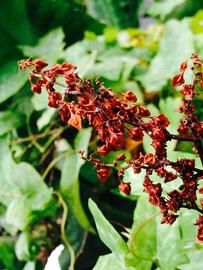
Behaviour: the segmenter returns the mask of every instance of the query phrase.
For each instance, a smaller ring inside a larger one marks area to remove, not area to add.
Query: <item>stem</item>
[[[192,142],[196,141],[192,138],[186,138],[178,135],[172,134],[166,129],[164,129],[164,132],[166,136],[167,140],[171,140],[172,139],[180,141],[186,141]]]
[[[67,152],[66,152],[62,154],[51,161],[45,170],[42,176],[42,180],[46,180],[45,179],[49,172],[56,164],[56,163],[67,155]]]
[[[68,270],[74,270],[75,254],[73,249],[71,245],[66,236],[65,229],[66,222],[67,220],[68,212],[68,208],[66,203],[62,196],[59,192],[55,191],[53,192],[58,198],[58,200],[61,205],[63,208],[63,212],[61,226],[61,238],[64,242],[69,251],[70,255],[70,264],[68,268]]]

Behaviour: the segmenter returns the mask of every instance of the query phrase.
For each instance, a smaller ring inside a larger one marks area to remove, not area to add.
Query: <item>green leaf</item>
[[[21,230],[25,229],[27,225],[31,222],[33,218],[41,218],[41,212],[46,209],[50,201],[52,193],[52,190],[48,188],[41,178],[37,171],[29,164],[24,162],[17,164],[13,161],[7,145],[5,142],[0,142],[0,183],[1,187],[0,202],[7,206],[6,219],[8,223],[13,225],[17,228]]]
[[[187,258],[185,255],[181,245],[181,241],[179,225],[179,220],[178,220],[174,223],[172,225],[166,224],[161,224],[160,222],[160,218],[157,218],[157,252],[156,257],[162,270],[173,270],[177,267],[176,266],[187,262]]]
[[[0,70],[0,103],[4,102],[6,100],[20,90],[20,88],[24,85],[28,78],[27,73],[24,71],[19,71],[17,61],[11,61],[4,65]]]
[[[203,31],[203,11],[201,10],[200,9],[192,19],[191,22],[191,27],[194,34],[201,34]]]
[[[147,199],[148,195],[142,195],[138,200],[137,205],[135,209],[132,229],[130,234],[130,238],[128,244],[131,252],[134,257],[134,259],[131,258],[131,266],[133,262],[137,269],[142,270],[143,268],[144,262],[150,261],[160,266],[161,270],[175,270],[177,265],[188,262],[184,252],[185,252],[182,246],[182,241],[180,233],[180,225],[178,220],[172,225],[161,224],[161,220],[159,215],[159,209],[149,203]],[[142,262],[143,264],[142,266],[138,265]]]
[[[62,28],[58,28],[51,31],[43,37],[39,39],[38,43],[34,46],[20,45],[19,47],[22,51],[25,56],[32,57],[41,57],[51,65],[56,63],[59,58],[60,60],[62,53],[62,51],[65,45],[64,41],[63,43],[64,38],[64,34]]]
[[[137,269],[133,267],[127,267],[120,262],[114,253],[110,253],[112,254],[109,254],[102,256],[99,257],[96,264],[93,269],[94,270],[127,270],[133,270]]]
[[[165,0],[161,2],[154,2],[150,7],[148,10],[148,14],[153,17],[159,16],[161,20],[163,20],[167,17],[166,16],[173,12],[174,9],[183,4],[186,0],[175,0],[177,1],[171,0]]]
[[[96,1],[92,0],[88,0],[86,1],[87,9],[88,13],[95,18],[100,20],[110,26],[123,28],[135,26],[137,23],[137,16],[139,4],[143,1],[137,0],[138,1],[132,0],[115,1],[111,0],[98,0]]]
[[[153,59],[150,65],[149,70],[146,74],[140,77],[141,81],[148,92],[155,91],[160,91],[164,85],[166,85],[168,79],[175,75],[179,70],[179,65],[184,61],[189,58],[194,50],[192,33],[189,26],[188,20],[185,19],[181,21],[171,20],[165,24],[165,29],[164,34],[160,42],[159,50],[157,55]]]
[[[87,153],[88,146],[91,135],[91,128],[87,128],[81,130],[76,137],[74,144],[75,144],[75,150],[68,150],[67,155],[64,159],[62,167],[62,171],[60,183],[60,187],[62,192],[63,193],[68,204],[71,205],[73,211],[78,221],[82,226],[91,230],[91,226],[84,212],[83,207],[80,200],[79,179],[79,174],[81,166],[84,164],[84,160],[82,160],[81,156],[78,152],[79,150],[83,150]]]
[[[123,239],[109,222],[103,215],[93,200],[89,199],[88,205],[91,212],[94,218],[98,232],[100,238],[103,242],[111,251],[115,253],[115,255],[122,263],[124,258],[128,253],[128,249],[127,245]]]
[[[27,11],[27,1],[25,0],[7,0],[9,1],[4,1],[1,3],[0,16],[0,25],[4,30],[6,32],[14,39],[22,44],[29,44],[36,40],[36,36],[34,30],[30,22]]]
[[[29,261],[31,262],[27,262],[23,269],[24,270],[35,270],[35,262],[33,262]]]
[[[202,262],[192,262],[192,263],[180,265],[177,267],[177,269],[182,270],[198,270],[202,269]]]
[[[17,269],[16,260],[14,253],[14,247],[13,249],[14,243],[13,239],[12,239],[8,237],[1,237],[0,240],[0,264],[3,264],[5,267],[5,269],[13,270]]]
[[[25,119],[24,115],[21,114],[16,112],[15,114],[13,111],[2,111],[4,112],[0,112],[0,136],[10,131],[19,127],[25,123]]]
[[[134,214],[133,220],[133,224],[129,241],[129,246],[132,253],[136,255],[136,257],[140,260],[150,260],[152,261],[156,253],[156,217],[159,212],[158,208],[150,204],[147,200],[148,195],[145,194],[139,198],[137,204]]]
[[[15,252],[18,259],[19,260],[28,261],[30,257],[29,248],[29,240],[28,233],[26,232],[24,232],[19,235],[21,236],[19,236],[15,246]]]

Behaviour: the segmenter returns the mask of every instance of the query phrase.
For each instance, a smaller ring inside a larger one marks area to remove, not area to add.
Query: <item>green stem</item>
[[[63,208],[63,212],[61,224],[61,238],[65,244],[69,251],[70,255],[70,264],[68,268],[68,270],[74,270],[75,254],[73,249],[69,241],[66,236],[65,229],[65,227],[68,215],[68,208],[66,203],[62,196],[59,192],[55,191],[53,192],[58,198],[58,200],[61,205]]]

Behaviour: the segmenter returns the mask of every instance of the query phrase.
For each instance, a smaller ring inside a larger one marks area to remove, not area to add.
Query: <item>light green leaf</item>
[[[7,110],[8,111],[4,111],[0,112],[0,136],[10,131],[19,127],[25,123],[25,119],[24,115],[17,112],[15,112]]]
[[[136,268],[132,267],[128,267],[124,265],[119,261],[114,253],[110,253],[112,254],[103,255],[105,256],[100,256],[98,260],[97,261],[96,265],[94,266],[93,270],[126,270],[136,270]]]
[[[103,215],[93,200],[89,199],[88,205],[91,212],[94,218],[98,232],[100,238],[107,247],[113,252],[114,252],[117,259],[123,262],[124,258],[127,254],[128,253],[128,249],[127,245],[123,239],[109,222]]]
[[[35,262],[33,262],[29,261],[31,262],[27,262],[23,269],[24,270],[35,270]]]
[[[202,269],[203,263],[201,262],[191,262],[193,263],[179,265],[177,268],[177,269],[182,270],[198,270]]]
[[[192,19],[191,22],[191,27],[194,34],[199,34],[203,33],[203,11],[201,10],[200,9]]]
[[[36,219],[40,217],[40,213],[46,209],[49,203],[51,198],[52,190],[48,188],[41,178],[37,171],[29,164],[24,162],[17,164],[13,161],[7,145],[5,142],[1,142],[0,145],[0,186],[1,184],[0,202],[7,206],[6,218],[6,222],[15,226],[19,229],[22,230],[32,221],[33,217]]]
[[[63,43],[64,38],[64,34],[62,28],[58,28],[51,31],[43,37],[39,39],[37,45],[33,46],[22,45],[18,47],[22,50],[23,54],[29,57],[41,57],[51,65],[56,63],[59,58],[60,60],[62,53],[62,51],[65,45],[64,41]]]
[[[19,260],[28,261],[30,256],[29,251],[29,240],[28,233],[24,232],[19,235],[21,236],[19,236],[15,246],[15,252],[18,259]]]
[[[11,61],[6,64],[0,69],[0,103],[4,102],[6,100],[20,90],[20,88],[24,85],[28,78],[27,73],[24,71],[19,71],[17,61]]]
[[[146,74],[140,77],[141,81],[148,92],[153,91],[160,91],[164,85],[166,85],[168,79],[175,75],[179,70],[180,63],[181,63],[189,58],[194,50],[192,33],[189,24],[188,20],[185,19],[181,21],[171,20],[166,23],[164,34],[160,42],[159,50],[157,55],[153,59],[150,65],[149,70]]]
[[[69,205],[71,205],[73,211],[78,221],[82,226],[91,230],[91,226],[85,214],[80,200],[79,181],[79,174],[81,166],[84,164],[84,160],[82,160],[81,155],[77,152],[80,150],[84,150],[87,154],[87,150],[91,134],[91,128],[87,128],[81,130],[78,134],[75,140],[75,150],[71,149],[67,151],[67,155],[63,161],[61,178],[60,182],[60,186],[61,190],[65,197]]]
[[[156,257],[162,270],[173,270],[177,267],[176,266],[187,262],[188,261],[186,256],[185,255],[181,245],[180,231],[179,226],[179,222],[178,220],[174,223],[172,225],[166,224],[161,224],[160,219],[161,218],[157,218],[157,252]]]
[[[138,259],[138,264],[139,260],[150,260],[152,261],[156,253],[156,216],[157,216],[159,212],[158,208],[157,208],[149,203],[147,199],[148,195],[147,194],[143,194],[138,200],[133,219],[133,224],[129,241],[129,246],[132,253],[135,254]]]

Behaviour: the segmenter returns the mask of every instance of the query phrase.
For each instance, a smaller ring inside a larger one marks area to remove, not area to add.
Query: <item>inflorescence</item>
[[[139,157],[126,161],[125,166],[120,166],[118,161],[127,159],[124,154],[119,154],[116,158],[113,164],[107,164],[92,155],[87,159],[81,150],[81,155],[83,159],[91,161],[95,164],[99,180],[104,183],[110,175],[112,166],[118,168],[119,190],[127,195],[131,194],[131,184],[123,181],[123,176],[126,170],[131,167],[135,174],[139,174],[141,170],[145,170],[145,178],[143,184],[144,191],[148,193],[150,202],[154,205],[159,207],[163,216],[162,223],[167,223],[172,224],[178,216],[177,212],[181,208],[195,209],[201,214],[195,223],[198,227],[198,232],[197,236],[198,240],[203,241],[203,200],[197,201],[197,192],[203,195],[203,188],[198,187],[199,180],[203,178],[203,170],[196,168],[194,159],[179,159],[175,162],[170,161],[167,157],[167,142],[173,140],[193,142],[196,153],[203,164],[203,150],[201,142],[203,135],[203,122],[200,122],[195,114],[194,98],[198,95],[198,89],[203,89],[203,64],[195,53],[191,58],[180,65],[180,74],[175,76],[172,81],[172,86],[181,88],[180,92],[183,96],[183,100],[179,110],[184,116],[177,130],[177,135],[170,133],[167,129],[170,123],[167,117],[162,114],[155,116],[151,116],[150,111],[144,106],[136,104],[137,99],[133,92],[129,91],[122,95],[118,95],[112,92],[110,88],[106,88],[98,79],[94,83],[90,80],[82,80],[76,72],[76,67],[71,64],[56,64],[51,68],[45,69],[49,64],[40,59],[36,60],[29,59],[20,61],[19,64],[20,69],[25,69],[29,71],[29,79],[32,91],[39,94],[42,92],[42,88],[46,89],[48,97],[48,103],[49,107],[58,109],[60,116],[64,122],[78,129],[82,128],[82,120],[86,119],[90,126],[94,127],[102,143],[102,146],[97,147],[97,153],[102,156],[106,156],[111,151],[115,151],[123,148],[125,138],[128,137],[135,141],[142,141],[144,136],[147,135],[151,138],[154,153],[146,153],[145,155],[141,153]],[[164,195],[163,188],[161,183],[154,183],[152,174],[162,178],[162,184],[181,179],[181,185],[177,190],[173,190]],[[185,72],[191,69],[194,79],[191,84],[185,82]],[[55,90],[56,85],[60,86],[64,93]]]

